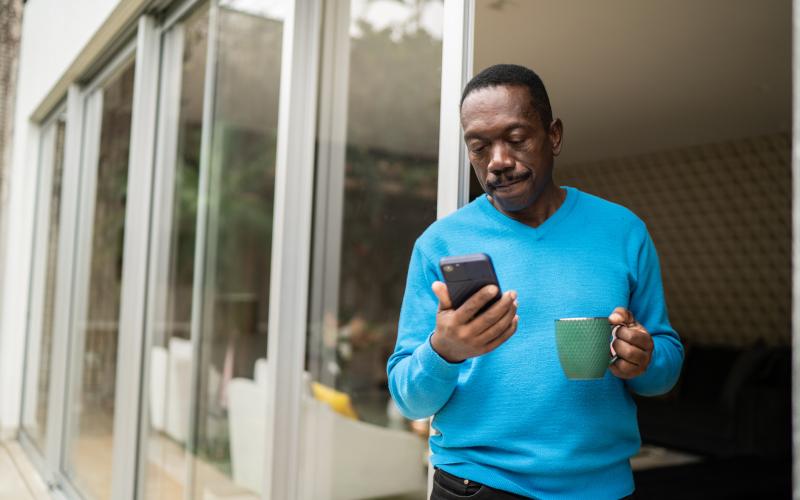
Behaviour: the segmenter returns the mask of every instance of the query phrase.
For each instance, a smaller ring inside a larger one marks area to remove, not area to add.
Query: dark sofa
[[[681,378],[675,389],[665,396],[653,398],[637,397],[642,442],[700,455],[702,460],[686,464],[634,471],[637,498],[649,500],[713,500],[792,499],[791,467],[791,352],[789,346],[770,346],[755,344],[745,348],[694,345],[690,343],[686,346],[686,357]]]
[[[639,423],[643,442],[685,451],[712,458],[727,458],[745,456],[775,459],[791,457],[791,350],[789,346],[770,346],[760,343],[743,348],[695,345],[687,342],[685,360],[681,378],[675,388],[667,395],[653,398],[637,397]]]

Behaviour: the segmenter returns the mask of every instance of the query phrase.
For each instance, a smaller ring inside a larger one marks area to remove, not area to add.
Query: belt
[[[458,495],[469,496],[480,494],[474,498],[497,500],[533,500],[528,497],[490,487],[481,483],[456,476],[436,467],[434,475],[434,489],[438,487],[450,493],[454,493]],[[635,493],[620,499],[623,500],[635,500]],[[437,498],[435,490],[432,498]]]

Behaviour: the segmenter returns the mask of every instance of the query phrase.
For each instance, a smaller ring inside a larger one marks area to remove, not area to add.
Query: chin
[[[503,211],[511,213],[522,211],[531,206],[537,198],[533,196],[502,197],[492,193],[492,197]]]

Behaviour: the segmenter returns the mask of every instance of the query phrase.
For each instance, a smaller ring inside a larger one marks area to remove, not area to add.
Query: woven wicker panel
[[[659,252],[671,321],[683,338],[696,343],[744,346],[760,339],[769,344],[788,344],[790,340],[791,260],[791,143],[788,134],[774,135],[586,164],[556,167],[556,178],[560,184],[574,186],[630,208],[646,222]]]

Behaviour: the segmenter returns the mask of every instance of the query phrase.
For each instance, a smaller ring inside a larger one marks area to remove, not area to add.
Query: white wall
[[[10,173],[8,207],[0,207],[0,214],[7,218],[7,243],[6,260],[0,268],[6,270],[0,278],[0,395],[0,438],[14,435],[19,423],[29,285],[37,158],[38,127],[28,119],[57,82],[92,36],[121,0],[29,0],[24,7],[14,128],[15,132]]]
[[[547,87],[554,113],[564,121],[565,145],[556,164],[562,165],[625,157],[708,143],[719,143],[759,135],[769,135],[791,130],[791,87],[792,1],[753,2],[748,0],[605,0],[601,2],[566,2],[540,0],[510,2],[476,1],[475,50],[475,71],[499,62],[525,64],[538,72]]]

